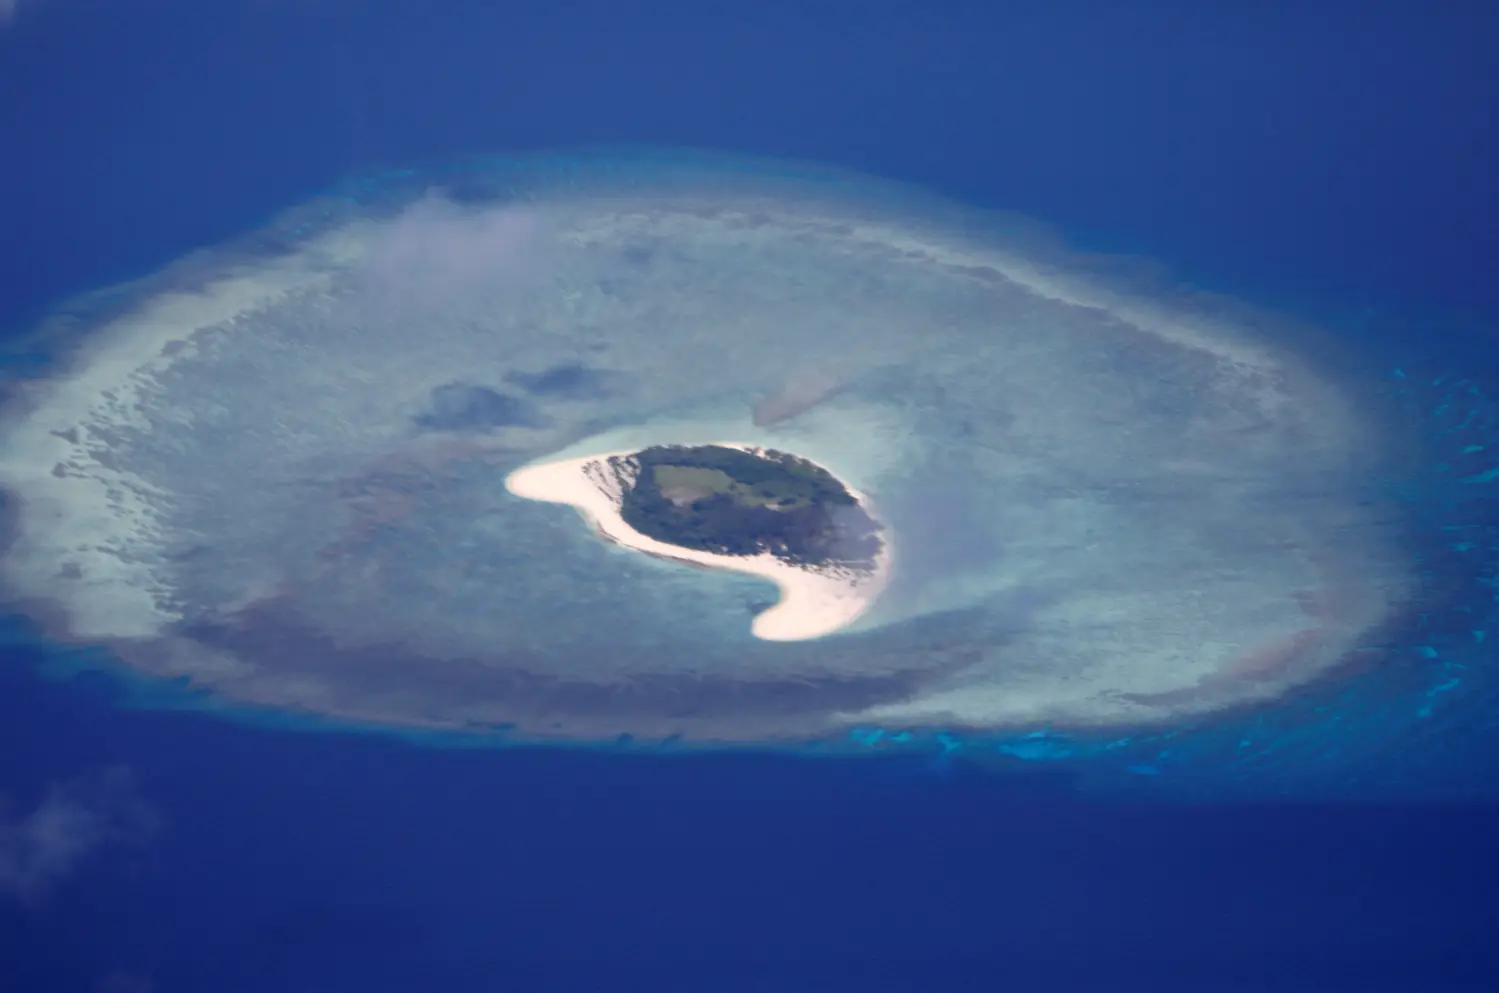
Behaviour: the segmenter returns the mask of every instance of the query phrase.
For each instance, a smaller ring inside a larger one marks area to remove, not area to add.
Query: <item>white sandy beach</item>
[[[819,638],[845,628],[868,610],[888,583],[894,559],[888,534],[882,534],[882,546],[872,570],[859,570],[836,566],[823,568],[801,567],[783,562],[768,552],[755,556],[725,556],[681,547],[644,536],[626,524],[620,513],[622,486],[606,466],[610,457],[635,455],[634,449],[535,464],[519,468],[505,480],[509,492],[528,499],[572,505],[604,538],[636,551],[699,566],[737,571],[773,581],[781,591],[778,603],[756,616],[750,629],[756,637],[777,642]],[[710,444],[753,452],[759,447],[733,442],[714,442]],[[849,488],[849,492],[871,516],[875,517],[865,496]]]

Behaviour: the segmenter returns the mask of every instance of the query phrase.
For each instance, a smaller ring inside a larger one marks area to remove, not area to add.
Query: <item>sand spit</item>
[[[886,535],[872,568],[862,569],[841,565],[818,567],[790,565],[769,553],[752,556],[727,556],[680,547],[640,534],[624,521],[619,510],[626,482],[609,463],[610,458],[633,456],[635,451],[616,451],[526,466],[513,472],[506,480],[507,489],[515,495],[534,500],[572,505],[603,538],[635,551],[696,566],[736,571],[771,580],[781,592],[778,603],[756,616],[750,628],[755,637],[772,641],[797,641],[827,636],[847,627],[867,611],[889,582],[893,561],[891,543]],[[710,443],[753,453],[762,450],[756,446],[732,442]],[[867,497],[851,489],[850,493],[873,518]]]

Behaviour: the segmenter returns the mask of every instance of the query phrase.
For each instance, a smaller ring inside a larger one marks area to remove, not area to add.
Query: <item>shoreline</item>
[[[633,457],[640,449],[598,452],[584,457],[534,463],[515,470],[505,480],[506,489],[514,495],[531,500],[571,505],[601,538],[628,549],[694,567],[744,573],[772,581],[779,590],[779,601],[754,617],[750,630],[756,638],[773,641],[806,641],[839,632],[865,614],[888,585],[894,562],[888,529],[881,532],[881,548],[869,572],[834,565],[820,569],[791,565],[766,552],[753,556],[727,556],[685,548],[642,535],[625,523],[618,509],[622,490],[610,473],[589,472],[612,457]],[[872,510],[867,497],[838,480],[872,519],[884,524]],[[703,443],[753,453],[764,450],[762,446],[733,442]]]

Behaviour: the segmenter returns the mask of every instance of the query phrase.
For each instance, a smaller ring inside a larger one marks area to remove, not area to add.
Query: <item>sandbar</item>
[[[517,497],[572,505],[600,536],[623,547],[649,555],[697,566],[735,571],[770,580],[779,588],[779,602],[756,615],[750,627],[754,637],[771,641],[797,641],[824,637],[845,628],[867,612],[889,582],[894,561],[888,529],[881,531],[879,551],[870,565],[838,563],[816,566],[791,564],[768,552],[752,556],[720,555],[667,543],[639,533],[623,520],[620,509],[624,488],[608,464],[609,458],[634,456],[638,450],[624,450],[528,465],[514,471],[506,479],[506,488]],[[867,497],[844,484],[846,490],[871,517],[879,521]],[[761,447],[737,442],[711,442],[712,445],[754,453],[762,451]]]

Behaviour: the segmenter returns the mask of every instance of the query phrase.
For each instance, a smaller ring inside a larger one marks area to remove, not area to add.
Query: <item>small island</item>
[[[622,463],[634,479],[623,493],[620,516],[639,533],[686,548],[736,557],[768,553],[789,564],[819,566],[837,562],[852,567],[871,567],[882,546],[879,527],[844,486],[826,470],[806,460],[779,451],[710,445],[650,447],[625,460],[611,459],[611,465]]]
[[[781,588],[781,601],[755,618],[751,629],[756,636],[773,640],[795,640],[823,636],[846,626],[863,613],[888,582],[892,552],[883,526],[868,510],[868,501],[823,467],[797,455],[727,442],[693,446],[667,445],[528,466],[512,473],[506,483],[511,492],[531,499],[572,504],[607,539],[637,551],[693,565],[731,569],[771,579]]]

